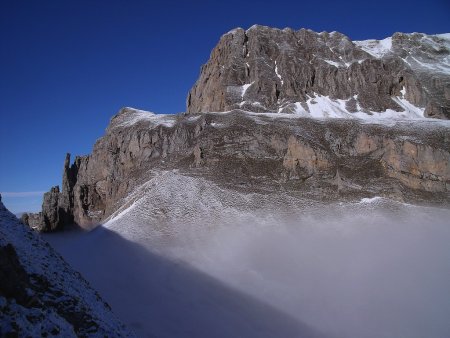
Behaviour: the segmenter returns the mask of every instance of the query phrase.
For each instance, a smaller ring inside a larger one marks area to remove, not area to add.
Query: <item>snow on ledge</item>
[[[354,118],[371,121],[375,119],[404,119],[408,120],[413,119],[425,119],[424,114],[424,108],[417,107],[410,103],[402,97],[393,97],[393,99],[399,106],[403,108],[403,111],[398,112],[391,109],[388,109],[382,112],[375,112],[371,111],[367,113],[360,110],[358,101],[357,103],[358,111],[353,113],[348,111],[346,105],[349,100],[333,99],[327,96],[322,96],[316,93],[314,97],[310,97],[303,105],[299,102],[295,102],[295,114],[306,117],[310,117],[318,119],[331,118],[347,118],[354,119]]]
[[[413,121],[437,124],[450,127],[450,121],[430,118],[424,116],[424,108],[418,107],[412,104],[404,98],[406,91],[404,87],[400,96],[392,98],[404,111],[397,111],[390,109],[380,112],[370,111],[366,112],[362,110],[359,104],[357,94],[353,98],[356,102],[357,112],[349,112],[347,109],[347,104],[349,100],[334,99],[314,93],[314,96],[309,96],[306,102],[290,102],[280,107],[277,112],[265,112],[265,113],[242,110],[241,111],[261,123],[261,117],[288,119],[307,118],[318,120],[341,119],[347,119],[358,120],[364,123],[370,123],[388,125],[392,125],[399,122],[409,122]],[[244,101],[239,104],[239,108],[245,104],[256,105],[261,103],[257,102]],[[233,112],[233,110],[223,112],[209,112],[215,114],[227,114]]]
[[[279,79],[281,83],[282,86],[284,83],[284,82],[278,70],[277,60],[276,62],[275,60],[275,71],[276,75]]]
[[[248,88],[253,85],[255,81],[252,82],[248,84],[245,84],[240,87],[241,89],[241,98],[243,99]]]
[[[154,126],[158,125],[162,125],[168,127],[173,127],[176,123],[177,115],[173,114],[157,114],[150,112],[129,107],[126,107],[121,110],[122,111],[111,120],[113,127],[129,127],[137,123],[142,122],[148,122]]]
[[[382,40],[372,40],[354,41],[355,45],[356,45],[369,54],[375,57],[376,58],[380,58],[389,53],[392,47],[392,39],[393,38],[389,37]]]

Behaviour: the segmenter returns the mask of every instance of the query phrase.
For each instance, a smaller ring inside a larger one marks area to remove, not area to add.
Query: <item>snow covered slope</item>
[[[0,199],[0,336],[35,337],[39,336],[84,337],[130,337],[135,336],[113,314],[109,305],[104,302],[96,291],[92,289],[79,273],[75,271],[37,234],[24,225],[11,213],[4,206]]]
[[[403,61],[413,69],[418,70],[445,74],[448,76],[450,73],[450,56],[447,54],[450,49],[450,34],[445,34],[429,35],[418,33],[405,34],[403,33],[395,33],[395,44],[393,45],[392,36],[381,40],[372,40],[354,41],[355,44],[369,54],[376,58],[382,58],[391,54],[391,56],[395,54],[400,55]],[[403,53],[398,52],[403,49]]]

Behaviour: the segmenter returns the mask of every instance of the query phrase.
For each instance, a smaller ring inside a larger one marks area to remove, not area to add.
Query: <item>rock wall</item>
[[[73,188],[77,179],[78,167],[77,161],[70,167],[70,154],[66,154],[64,164],[62,184],[63,189],[61,192],[59,186],[52,187],[50,191],[44,194],[42,207],[42,211],[37,214],[23,214],[21,218],[22,222],[28,225],[38,231],[44,232],[60,230],[64,225],[74,223],[74,217],[73,212],[74,208],[73,197]]]
[[[70,166],[70,154],[65,159],[63,175],[63,191],[53,188],[44,197],[43,210],[39,217],[27,214],[28,224],[42,231],[51,231],[59,228],[64,224],[74,223],[86,227],[97,224],[114,212],[135,187],[147,181],[154,170],[182,170],[188,174],[201,175],[220,183],[240,189],[263,189],[276,190],[281,187],[288,191],[303,193],[318,199],[356,198],[377,194],[415,202],[422,201],[445,204],[450,203],[450,130],[443,124],[423,121],[405,122],[390,126],[362,123],[351,120],[339,120],[317,121],[305,118],[274,118],[237,111],[225,114],[214,114],[208,113],[193,117],[189,115],[171,116],[171,125],[145,119],[136,119],[137,111],[126,108],[113,118],[104,136],[96,142],[92,154],[76,158]],[[132,124],[117,122],[131,120]]]
[[[310,114],[323,98],[345,106],[337,108],[347,114],[401,111],[414,108],[426,116],[444,119],[450,118],[450,38],[446,35],[396,34],[385,40],[352,41],[341,33],[317,33],[310,30],[275,29],[262,26],[254,26],[246,31],[240,28],[223,35],[201,72],[187,99],[187,113],[178,115],[157,115],[125,107],[112,118],[105,135],[97,141],[90,155],[76,157],[72,165],[68,153],[64,162],[62,189],[55,187],[45,194],[41,214],[24,214],[23,222],[40,231],[54,231],[69,223],[86,227],[94,226],[118,209],[126,196],[151,176],[152,170],[178,169],[196,175],[203,175],[215,181],[241,189],[283,189],[308,195],[313,198],[352,198],[376,194],[415,201],[449,204],[449,160],[450,138],[448,125],[419,120],[400,123],[391,126],[362,123],[351,119],[326,121],[298,118],[299,111]],[[263,116],[257,112],[298,113],[292,118]],[[231,111],[225,114],[213,113]]]
[[[242,109],[255,112],[295,112],[295,102],[305,103],[309,99],[319,95],[346,101],[347,111],[382,112],[388,109],[401,112],[404,108],[399,105],[395,98],[404,95],[405,99],[416,106],[425,108],[425,115],[432,117],[450,119],[450,99],[444,93],[450,89],[450,42],[439,37],[420,34],[408,34],[396,33],[388,42],[392,46],[382,55],[373,55],[369,49],[354,43],[346,36],[337,32],[329,33],[318,33],[304,29],[296,31],[287,28],[282,30],[261,26],[254,26],[247,30],[237,28],[222,36],[206,64],[201,67],[199,78],[188,94],[187,103],[187,113],[228,111],[234,109]]]

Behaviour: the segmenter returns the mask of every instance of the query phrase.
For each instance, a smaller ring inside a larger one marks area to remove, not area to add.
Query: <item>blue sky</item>
[[[47,191],[51,186],[60,184],[63,163],[66,152],[80,155],[89,153],[96,139],[102,136],[110,118],[123,106],[130,106],[159,113],[175,113],[184,111],[186,94],[198,76],[201,64],[206,62],[212,49],[222,34],[238,26],[247,28],[256,23],[275,27],[308,28],[318,31],[340,31],[352,39],[383,38],[397,31],[435,33],[450,32],[450,1],[373,1],[369,4],[362,1],[238,1],[85,1],[31,1],[1,0],[0,5],[0,146],[0,188],[5,203],[12,211],[37,210],[41,203],[41,191]],[[15,195],[10,192],[29,193]]]

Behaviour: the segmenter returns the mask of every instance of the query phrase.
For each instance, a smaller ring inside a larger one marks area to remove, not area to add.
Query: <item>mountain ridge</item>
[[[124,200],[135,188],[150,179],[154,170],[180,170],[189,175],[200,175],[220,184],[250,192],[255,190],[276,191],[280,189],[315,199],[357,199],[378,195],[418,203],[435,203],[448,206],[450,183],[450,136],[448,122],[432,119],[393,121],[378,123],[348,119],[314,119],[288,114],[270,114],[250,113],[238,110],[224,113],[206,113],[198,115],[159,116],[125,108],[113,118],[104,136],[97,141],[91,154],[86,156],[77,156],[72,164],[67,154],[64,165],[62,190],[55,187],[45,194],[42,213],[23,217],[24,222],[39,230],[50,231],[63,227],[69,221],[87,227],[100,223],[121,207]]]

